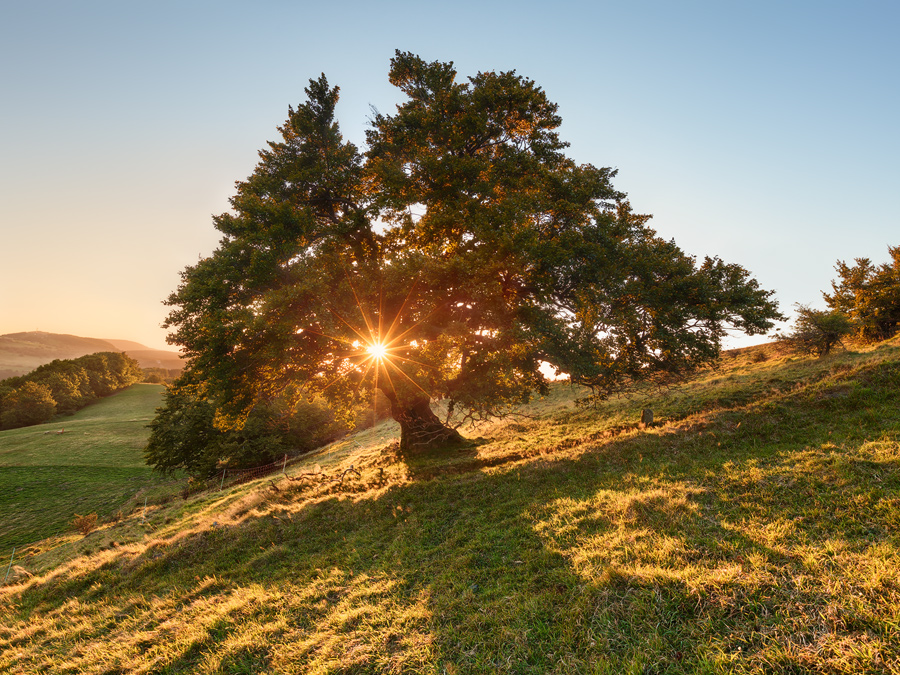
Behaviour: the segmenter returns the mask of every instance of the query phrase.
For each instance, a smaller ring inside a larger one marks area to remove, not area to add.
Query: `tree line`
[[[55,360],[39,367],[30,373],[0,381],[0,429],[9,429],[39,424],[48,420],[59,414],[71,414],[100,399],[115,393],[143,379],[144,374],[137,361],[123,353],[115,352],[100,352],[73,359]]]

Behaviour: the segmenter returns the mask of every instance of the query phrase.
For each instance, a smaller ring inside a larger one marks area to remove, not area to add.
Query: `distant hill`
[[[57,359],[70,359],[93,353],[105,351],[124,352],[139,362],[143,368],[156,367],[170,369],[179,369],[183,367],[183,362],[178,352],[152,349],[136,342],[124,340],[108,340],[34,331],[0,335],[0,379],[26,374],[39,366]]]

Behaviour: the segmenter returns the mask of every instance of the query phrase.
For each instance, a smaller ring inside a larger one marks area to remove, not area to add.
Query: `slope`
[[[468,673],[644,673],[900,672],[900,407],[900,349],[896,342],[820,360],[794,358],[769,346],[731,353],[720,366],[679,388],[643,398],[613,400],[591,409],[572,407],[573,393],[558,387],[551,398],[522,410],[523,416],[479,429],[485,440],[466,450],[406,462],[395,456],[386,425],[323,450],[279,476],[155,507],[142,526],[138,513],[48,553],[27,558],[12,583],[0,592],[0,666],[13,672]],[[642,430],[636,422],[641,406],[653,407],[658,423]]]
[[[159,485],[160,477],[144,464],[142,454],[148,434],[147,425],[162,401],[163,386],[139,384],[91,405],[72,415],[51,423],[0,432],[0,551],[7,551],[69,529],[74,515],[95,513],[108,518],[120,509],[133,507],[127,502]]]

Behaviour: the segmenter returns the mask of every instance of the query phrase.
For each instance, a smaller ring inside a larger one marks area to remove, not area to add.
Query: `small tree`
[[[150,434],[144,456],[147,463],[162,472],[184,470],[192,476],[208,477],[225,467],[240,468],[254,466],[274,460],[283,454],[308,451],[337,439],[348,431],[348,426],[320,399],[299,401],[291,405],[282,400],[268,404],[260,403],[252,410],[242,428],[222,430],[214,426],[215,406],[198,394],[198,388],[188,376],[178,379],[165,393],[165,405],[157,411],[157,415],[150,425]]]
[[[787,343],[793,348],[803,353],[824,356],[830,353],[833,348],[842,343],[843,339],[853,333],[853,325],[847,316],[841,312],[835,310],[829,311],[816,310],[804,305],[796,304],[797,318],[792,332],[776,338]]]
[[[866,341],[876,341],[888,339],[894,335],[900,326],[900,246],[888,247],[891,262],[876,266],[867,258],[855,258],[856,265],[850,266],[839,260],[835,266],[841,280],[832,282],[833,294],[822,293],[829,307],[844,313],[851,319],[857,336]]]

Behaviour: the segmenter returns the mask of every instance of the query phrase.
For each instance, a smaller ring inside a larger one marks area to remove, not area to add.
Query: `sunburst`
[[[366,347],[366,352],[371,355],[371,357],[377,361],[381,361],[388,357],[388,346],[381,342],[377,341],[370,344]]]
[[[425,389],[400,367],[401,362],[415,365],[425,368],[435,367],[412,359],[399,353],[420,346],[416,340],[409,340],[408,336],[422,321],[417,322],[399,334],[401,316],[414,294],[416,282],[411,285],[409,292],[387,329],[384,330],[384,318],[383,308],[379,307],[377,322],[368,314],[347,273],[347,281],[364,325],[360,328],[326,303],[326,308],[355,335],[355,339],[324,334],[314,330],[304,329],[321,336],[349,346],[352,351],[345,352],[339,357],[348,359],[348,367],[363,372],[358,387],[371,375],[374,381],[374,390],[379,388],[379,380],[389,382],[391,390],[396,390],[390,371],[430,398],[430,394]],[[339,379],[348,372],[334,376],[325,388],[329,388]]]

